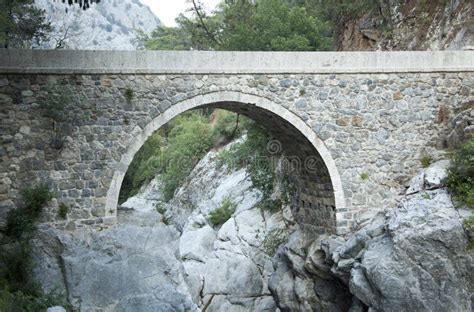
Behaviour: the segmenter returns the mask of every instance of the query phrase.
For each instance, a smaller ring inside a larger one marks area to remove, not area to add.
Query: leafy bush
[[[34,219],[31,215],[26,214],[24,209],[15,208],[10,210],[7,214],[6,221],[5,234],[10,237],[19,238],[25,233],[30,233],[35,230]]]
[[[213,139],[215,143],[227,143],[233,139],[241,135],[242,131],[242,127],[238,125],[246,118],[244,117],[232,112],[224,110],[215,110],[213,114],[215,121],[213,128]]]
[[[230,218],[235,211],[235,210],[237,206],[230,198],[225,198],[222,202],[219,208],[216,209],[209,214],[209,221],[215,226],[223,224]]]
[[[277,172],[278,159],[281,155],[277,153],[275,154],[269,152],[269,144],[273,138],[261,127],[254,122],[247,122],[246,126],[247,130],[247,138],[243,143],[236,144],[229,149],[220,153],[219,158],[220,165],[226,165],[229,170],[242,167],[246,168],[252,182],[252,186],[260,191],[263,197],[260,206],[263,209],[275,212],[279,210],[283,204],[289,201],[290,191],[292,188],[289,177],[282,173]],[[283,191],[279,198],[273,198],[275,186],[279,184],[282,186]]]
[[[170,132],[168,138],[169,142],[165,150],[163,150],[163,162],[161,179],[163,183],[163,193],[165,201],[169,201],[173,196],[175,191],[184,181],[199,160],[210,150],[213,145],[212,136],[212,130],[210,125],[205,118],[196,114],[189,114],[191,115],[178,117],[174,126]]]
[[[42,209],[53,196],[46,185],[41,184],[30,188],[23,189],[20,193],[24,202],[24,206],[10,210],[7,214],[7,222],[5,231],[8,241],[7,245],[2,243],[2,249],[0,255],[0,311],[44,311],[47,307],[58,304],[63,305],[63,301],[60,302],[51,295],[44,296],[36,282],[31,278],[33,265],[30,240],[34,233],[35,229],[35,223],[40,214]]]
[[[454,200],[459,204],[468,206],[474,210],[474,137],[464,144],[452,151],[450,155],[452,163],[449,170],[448,181],[448,186],[452,191]]]
[[[33,187],[22,189],[20,192],[25,205],[25,209],[35,217],[37,217],[41,211],[41,210],[53,197],[53,193],[49,189],[49,187],[45,184],[40,184]]]
[[[43,207],[52,199],[53,195],[45,184],[40,184],[33,187],[22,189],[20,192],[24,203],[24,207],[11,209],[7,214],[6,223],[5,234],[18,239],[25,235],[30,235],[35,229],[34,223],[39,216]]]
[[[30,295],[20,291],[11,292],[7,284],[0,281],[0,311],[5,312],[15,312],[19,311],[26,312],[33,312],[46,311],[47,308],[54,306],[62,306],[69,312],[74,311],[73,307],[69,304],[64,296],[51,292],[47,294],[36,296]]]
[[[366,172],[362,172],[360,175],[361,180],[366,181],[364,180],[368,180],[369,176],[370,175]]]
[[[283,229],[272,229],[265,237],[265,238],[262,244],[263,250],[265,253],[271,257],[273,257],[278,249],[279,246],[286,242],[288,233]]]
[[[119,199],[120,204],[138,192],[141,186],[151,181],[156,175],[160,174],[160,178],[163,183],[164,200],[168,202],[173,196],[175,191],[184,181],[196,164],[212,147],[226,143],[235,136],[240,134],[246,122],[246,118],[241,116],[237,125],[237,114],[222,110],[215,110],[212,114],[206,110],[193,110],[182,114],[171,121],[156,132],[149,138],[135,156],[124,178]]]

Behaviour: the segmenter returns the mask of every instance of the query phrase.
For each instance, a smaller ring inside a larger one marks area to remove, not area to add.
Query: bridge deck
[[[442,72],[474,72],[474,51],[431,51],[375,52],[223,52],[201,51],[113,51],[21,50],[0,50],[0,73],[57,74],[238,74],[272,74],[283,73],[287,74],[328,73],[365,73]]]

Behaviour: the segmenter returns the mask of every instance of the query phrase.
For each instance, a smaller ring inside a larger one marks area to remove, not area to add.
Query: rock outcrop
[[[50,49],[57,48],[61,42],[61,48],[71,49],[92,50],[133,50],[137,47],[134,42],[136,30],[142,30],[147,33],[150,32],[160,24],[159,20],[146,5],[144,5],[138,0],[112,0],[102,1],[98,4],[92,4],[88,10],[84,11],[77,5],[68,6],[61,1],[39,0],[35,0],[35,5],[40,8],[45,10],[46,16],[52,24],[53,28],[49,41],[42,43],[41,48]]]
[[[363,308],[370,308],[375,311],[471,311],[474,280],[474,252],[468,249],[469,238],[462,225],[462,218],[459,213],[453,206],[449,193],[444,187],[447,163],[442,161],[434,164],[414,178],[406,195],[400,201],[396,208],[378,214],[344,241],[340,237],[322,236],[312,242],[296,239],[297,243],[291,240],[280,248],[275,264],[277,268],[270,280],[270,287],[282,311],[359,311]]]
[[[445,185],[449,161],[438,161],[415,176],[396,207],[382,211],[361,223],[354,233],[346,237],[331,235],[307,236],[296,223],[289,206],[275,213],[259,209],[260,193],[253,188],[245,170],[227,171],[217,165],[217,152],[210,152],[196,166],[185,183],[168,203],[160,202],[160,183],[154,180],[120,208],[118,226],[100,231],[78,231],[70,233],[43,226],[34,242],[37,264],[36,276],[46,290],[60,289],[80,311],[365,311],[471,311],[474,286],[474,252],[468,248],[469,238],[462,225],[462,218],[453,205]],[[213,225],[209,220],[209,214],[220,206],[224,200],[236,203],[236,211],[223,225]]]
[[[364,10],[363,14],[346,20],[341,19],[341,25],[339,25],[338,50],[350,50],[354,51],[369,50],[461,50],[467,48],[471,49],[474,44],[474,31],[472,25],[473,4],[469,1],[404,1],[393,0],[389,1],[377,1],[373,10]]]
[[[196,311],[200,309],[208,311],[274,311],[276,307],[268,287],[268,279],[274,271],[271,258],[270,240],[282,241],[295,229],[289,206],[276,213],[264,211],[258,206],[261,194],[253,188],[245,169],[230,171],[218,166],[217,153],[211,151],[198,164],[190,175],[187,183],[180,188],[169,203],[160,202],[160,183],[155,180],[141,190],[139,194],[125,202],[119,210],[119,223],[117,227],[98,231],[70,233],[56,230],[45,226],[40,228],[38,238],[34,241],[38,266],[36,272],[38,279],[46,290],[61,289],[75,306],[82,311]],[[220,206],[225,199],[236,204],[236,209],[231,218],[221,225],[213,225],[209,220],[209,214]]]

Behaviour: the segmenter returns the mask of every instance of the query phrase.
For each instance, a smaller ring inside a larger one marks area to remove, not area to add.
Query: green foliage
[[[222,2],[212,14],[208,15],[199,3],[193,11],[193,15],[189,18],[183,15],[177,18],[178,28],[159,27],[149,36],[138,34],[138,41],[142,42],[142,46],[148,49],[161,49],[228,50],[251,51],[304,51],[327,50],[331,46],[329,36],[328,25],[315,16],[311,16],[304,7],[290,6],[283,0],[261,0],[254,4],[246,0]]]
[[[215,226],[223,224],[230,218],[235,211],[235,210],[237,206],[230,198],[225,198],[222,202],[219,208],[216,209],[209,214],[209,222]]]
[[[237,125],[237,114],[221,110],[216,110],[211,113],[200,110],[193,110],[178,116],[152,135],[145,143],[135,156],[124,178],[119,199],[121,203],[131,196],[135,195],[142,185],[146,184],[158,175],[162,183],[162,188],[165,202],[173,197],[175,191],[184,181],[199,160],[213,147],[226,143],[234,137],[241,134],[243,128],[247,122],[246,118],[240,116]]]
[[[5,232],[7,236],[5,238],[6,242],[1,242],[0,263],[0,311],[44,311],[46,308],[57,305],[61,305],[72,311],[71,307],[67,303],[62,297],[52,293],[46,295],[42,293],[38,284],[32,278],[33,262],[31,254],[31,247],[30,240],[33,236],[35,231],[35,223],[40,214],[43,207],[51,200],[53,195],[45,184],[40,184],[33,187],[24,189],[20,191],[23,201],[23,206],[10,210],[7,214],[7,222]]]
[[[245,125],[245,117],[244,117],[232,112],[224,110],[217,110],[213,112],[213,117],[215,121],[213,127],[213,137],[215,143],[227,143],[242,134],[242,121]]]
[[[161,26],[159,26],[149,34],[147,34],[142,31],[137,31],[136,36],[136,43],[137,47],[141,49],[154,50],[191,50],[191,35],[180,28]]]
[[[279,210],[283,205],[289,201],[290,191],[293,188],[288,176],[277,172],[278,158],[283,155],[270,153],[268,144],[272,141],[272,137],[268,134],[264,128],[251,121],[247,121],[246,127],[247,131],[247,137],[245,141],[234,145],[229,149],[221,152],[219,156],[219,161],[220,165],[225,165],[230,170],[242,167],[246,167],[250,177],[253,187],[259,190],[262,194],[262,200],[259,206],[263,209],[275,212]],[[282,187],[283,191],[279,198],[272,198],[275,188],[279,183]]]
[[[474,138],[472,138],[464,144],[453,150],[451,154],[450,153],[452,164],[449,170],[448,181],[448,185],[452,192],[455,201],[460,204],[474,209]]]
[[[39,184],[32,187],[21,189],[20,193],[24,202],[24,209],[29,213],[35,218],[37,218],[42,209],[53,197],[53,193],[49,189],[49,187],[45,184]]]
[[[161,177],[163,184],[163,193],[165,201],[169,201],[173,196],[175,191],[184,181],[199,160],[209,151],[213,144],[212,128],[205,118],[195,113],[177,117],[174,122],[174,125],[169,134],[168,139],[168,144],[162,155],[163,165],[161,172]]]
[[[326,25],[315,17],[309,15],[304,7],[291,7],[282,0],[261,0],[254,6],[248,7],[248,4],[241,5],[242,1],[237,1],[234,5],[230,5],[224,8],[223,13],[227,22],[229,16],[231,21],[234,21],[234,24],[224,26],[222,34],[223,42],[219,49],[224,50],[274,51],[304,51],[327,50],[330,46]],[[242,14],[242,9],[248,9],[246,18],[241,18]]]
[[[368,180],[369,176],[370,175],[366,172],[362,172],[360,175],[361,180],[366,181],[364,180]]]
[[[31,233],[35,230],[34,219],[31,215],[28,215],[24,209],[15,208],[8,211],[7,214],[6,221],[5,234],[10,237],[19,238],[25,233]]]
[[[58,209],[58,217],[62,219],[66,219],[67,215],[69,211],[69,207],[64,203],[60,203]]]
[[[45,11],[34,6],[34,0],[2,0],[0,3],[0,43],[3,48],[30,48],[39,44],[42,40],[46,39],[49,33],[52,29],[50,23],[46,21],[45,14],[44,16]]]
[[[425,155],[426,156],[422,156],[422,158],[420,160],[422,168],[428,168],[432,161],[432,160],[431,156]]]
[[[52,199],[53,195],[45,184],[40,184],[33,187],[22,189],[20,192],[24,203],[24,207],[11,209],[7,214],[6,222],[5,235],[19,239],[24,235],[30,235],[35,229],[34,223],[39,216],[43,207]]]
[[[134,96],[134,91],[131,87],[127,87],[124,92],[124,96],[128,103],[129,103],[133,100]]]
[[[149,139],[145,143],[136,154],[131,164],[130,165],[122,183],[121,191],[119,197],[119,202],[122,203],[128,198],[136,194],[142,185],[152,180],[158,172],[160,167],[160,159],[162,142],[163,140],[162,131],[158,131],[151,135]]]
[[[40,106],[43,110],[44,116],[50,119],[55,136],[51,140],[51,146],[56,149],[61,149],[64,144],[64,137],[68,135],[72,132],[72,126],[77,116],[74,110],[81,108],[84,98],[73,86],[64,82],[58,83],[50,83],[44,87],[44,93],[39,102]]]
[[[164,215],[162,217],[162,222],[166,225],[170,225],[172,221],[172,218],[170,217],[168,217]]]
[[[273,257],[278,249],[279,246],[286,242],[288,233],[283,229],[272,229],[265,237],[265,238],[262,244],[262,248],[265,253],[271,257]]]
[[[52,292],[43,295],[35,296],[19,291],[14,292],[10,291],[8,284],[0,281],[0,311],[5,312],[15,312],[19,311],[26,312],[33,312],[46,311],[47,308],[54,306],[62,306],[69,312],[74,310],[65,297],[56,293]]]

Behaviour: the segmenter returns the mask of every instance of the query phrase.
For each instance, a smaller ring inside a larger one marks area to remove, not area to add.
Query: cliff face
[[[361,16],[348,20],[339,26],[336,49],[346,51],[377,50],[461,50],[474,45],[474,33],[473,2],[466,0],[459,0],[443,1],[439,0],[429,1],[389,0],[380,0],[379,6]]]
[[[135,37],[134,30],[139,29],[149,32],[156,28],[160,23],[159,19],[154,15],[148,7],[144,5],[138,0],[112,0],[102,1],[98,4],[92,4],[89,10],[83,11],[77,5],[71,6],[67,6],[60,1],[42,0],[35,0],[36,6],[45,10],[48,18],[51,22],[54,29],[50,40],[42,45],[42,48],[51,49],[56,48],[60,40],[63,44],[62,48],[88,50],[132,50],[136,48],[133,42]]]

